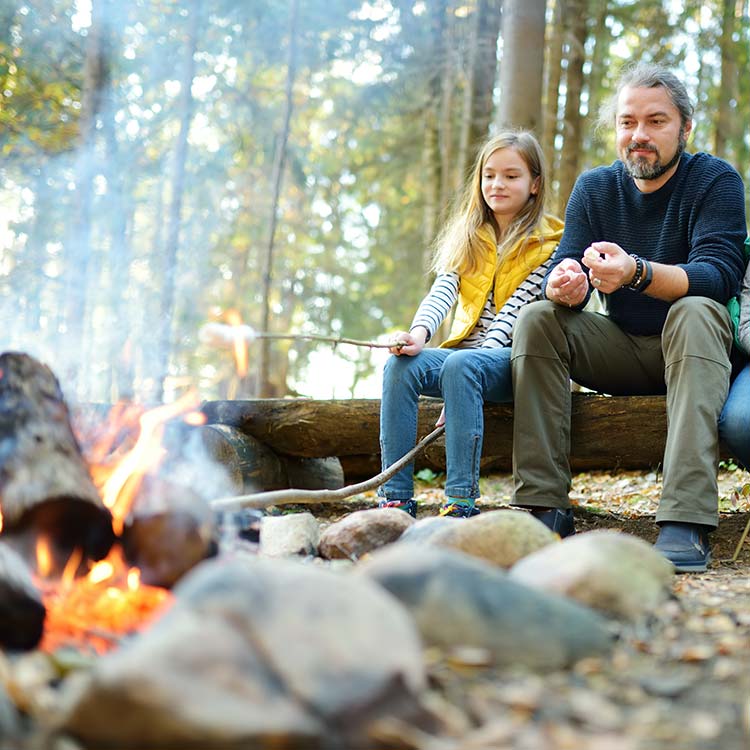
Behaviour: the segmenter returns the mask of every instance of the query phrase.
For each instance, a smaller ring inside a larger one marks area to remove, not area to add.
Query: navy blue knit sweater
[[[583,252],[593,241],[615,242],[626,251],[660,263],[678,265],[684,268],[689,280],[688,295],[703,296],[725,303],[738,292],[744,272],[743,242],[747,233],[743,183],[737,171],[724,161],[705,153],[682,155],[677,171],[664,186],[652,193],[640,193],[620,161],[585,172],[578,178],[567,206],[564,234],[554,257],[554,265],[566,258],[581,260]],[[610,317],[629,333],[640,335],[653,335],[661,332],[670,304],[627,289],[603,295]]]

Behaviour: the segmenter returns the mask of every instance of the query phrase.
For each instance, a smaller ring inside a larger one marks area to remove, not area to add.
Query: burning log
[[[7,649],[17,649],[21,650],[32,649],[38,644],[42,636],[46,612],[40,593],[33,583],[31,572],[19,554],[7,545],[0,542],[0,646]]]
[[[310,457],[290,456],[279,454],[259,440],[235,427],[224,424],[212,424],[197,429],[206,451],[212,459],[223,465],[227,469],[238,492],[267,491],[294,488],[309,490],[328,489],[338,489],[344,485],[344,474],[340,461],[335,457]]]
[[[56,377],[46,365],[23,353],[7,352],[0,355],[0,507],[2,514],[2,535],[30,560],[38,537],[48,536],[55,569],[62,569],[74,549],[80,548],[85,558],[98,560],[106,556],[114,540],[110,511],[104,505],[94,485],[71,427],[69,411]]]
[[[150,476],[145,478],[131,512],[124,525],[121,540],[123,552],[129,565],[137,567],[140,572],[140,580],[147,585],[171,588],[183,575],[200,562],[216,553],[217,545],[217,531],[214,521],[214,515],[207,501],[195,490],[164,477]]]

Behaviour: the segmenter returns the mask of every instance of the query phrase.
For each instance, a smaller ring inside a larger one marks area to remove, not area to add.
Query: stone
[[[615,530],[599,530],[576,534],[567,538],[559,544],[548,546],[522,559],[511,569],[510,574],[513,579],[526,585],[563,595],[616,619],[633,620],[655,609],[671,596],[674,573],[672,564],[644,540]]]
[[[371,581],[357,575],[336,573],[303,561],[235,555],[202,562],[176,585],[174,605],[149,629],[95,662],[90,672],[62,683],[63,716],[56,727],[88,746],[172,748],[188,745],[207,749],[260,747],[321,748],[328,742],[344,747],[368,748],[368,725],[385,714],[412,720],[422,712],[416,697],[425,685],[421,642],[412,618],[396,600]]]
[[[558,542],[560,538],[525,510],[501,509],[488,512],[466,519],[459,519],[460,523],[451,523],[437,530],[426,539],[430,544],[455,549],[485,560],[504,568],[509,568],[521,558],[546,546]]]
[[[319,553],[324,559],[347,559],[356,560],[373,550],[395,541],[401,537],[405,530],[417,522],[407,513],[397,508],[378,508],[357,511],[330,525],[320,534]]]
[[[428,545],[399,542],[375,552],[355,567],[359,574],[372,578],[402,602],[411,612],[425,643],[448,651],[460,647],[472,647],[489,650],[497,666],[523,666],[542,671],[566,667],[584,657],[607,654],[613,645],[613,636],[606,618],[591,610],[555,594],[540,591],[512,580],[507,572],[487,562],[454,550]]]
[[[463,523],[465,519],[438,515],[419,519],[407,527],[400,539],[400,541],[412,543],[430,543],[435,535],[445,528],[457,523]]]
[[[270,557],[279,557],[317,555],[320,534],[319,525],[313,514],[307,512],[273,516],[264,516],[261,521],[260,532],[260,554]]]

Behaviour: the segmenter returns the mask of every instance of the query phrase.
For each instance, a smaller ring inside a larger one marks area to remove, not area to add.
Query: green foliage
[[[7,0],[0,4],[0,235],[2,242],[0,301],[4,348],[35,348],[52,363],[87,370],[79,397],[111,401],[123,392],[114,385],[117,371],[126,370],[134,393],[146,393],[163,374],[156,371],[160,302],[165,279],[164,254],[174,187],[170,181],[179,124],[179,73],[183,60],[190,5],[169,0],[93,0],[100,31],[107,44],[110,82],[97,118],[91,150],[81,152],[81,117],[88,92],[84,65],[92,31],[73,0]],[[372,339],[408,325],[425,289],[426,218],[436,174],[453,175],[462,121],[476,0],[460,3],[407,0],[303,0],[300,5],[294,108],[277,220],[272,329]],[[205,398],[225,396],[234,373],[231,353],[200,343],[199,327],[234,307],[252,327],[260,324],[261,259],[270,237],[273,167],[284,110],[289,38],[289,2],[278,0],[202,0],[185,182],[182,194],[175,313],[169,375],[176,388],[198,383]],[[594,111],[610,93],[620,65],[632,59],[656,59],[683,68],[699,103],[691,148],[712,149],[720,87],[722,3],[717,0],[592,2],[588,4],[582,169],[615,159],[610,134],[594,135]],[[81,281],[86,298],[85,353],[66,350],[64,279],[76,254],[71,228],[84,178],[91,181],[91,274]],[[750,179],[750,77],[740,74],[732,113],[737,125],[726,156]],[[319,343],[273,344],[278,381],[304,383],[311,355]],[[450,88],[450,105],[442,115],[440,165],[425,164],[426,119],[435,82]],[[745,9],[734,21],[736,70],[750,68],[750,20]],[[339,350],[359,382],[375,371],[369,350]],[[443,211],[455,184],[446,178],[435,211]],[[435,55],[434,24],[444,27],[443,54]],[[110,343],[115,330],[127,340],[122,345]]]

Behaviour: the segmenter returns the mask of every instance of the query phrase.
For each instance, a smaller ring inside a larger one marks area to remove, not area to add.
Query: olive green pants
[[[667,437],[663,465],[663,489],[656,521],[677,521],[716,526],[718,522],[717,468],[719,457],[717,421],[729,389],[732,332],[727,308],[705,297],[684,297],[671,306],[661,336],[638,336],[627,334],[605,315],[572,310],[545,300],[524,306],[515,325],[511,360],[514,396],[513,465],[515,505],[568,508],[571,474],[569,462],[571,401],[570,379],[589,389],[613,395],[667,394]]]

